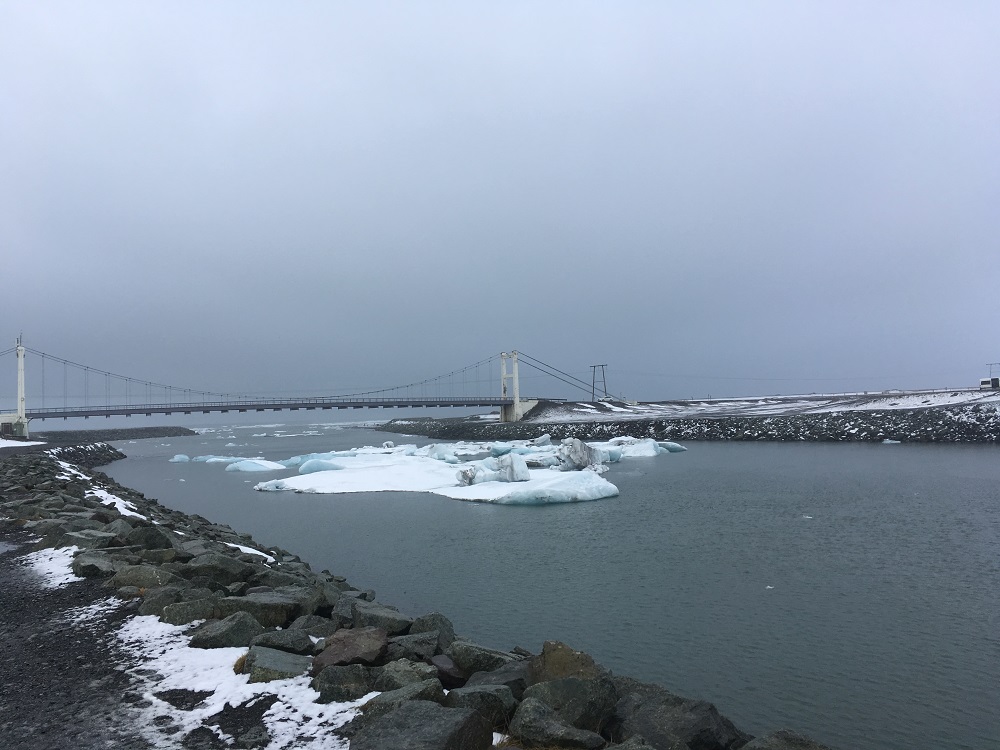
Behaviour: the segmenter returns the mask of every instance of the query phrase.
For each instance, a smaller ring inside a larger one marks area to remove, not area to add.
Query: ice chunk
[[[299,466],[298,474],[306,474],[320,471],[343,470],[344,466],[329,460],[323,459],[311,459],[304,462]]]
[[[214,455],[205,455],[203,456],[196,456],[190,460],[194,462],[215,463],[232,463],[247,460],[249,460],[248,457],[222,456]]]
[[[530,473],[524,458],[520,455],[511,453],[499,457],[498,461],[499,465],[499,474],[503,477],[502,481],[511,482],[521,482],[530,480]]]
[[[496,442],[491,444],[489,448],[491,456],[498,457],[508,453],[514,448],[510,443]]]
[[[430,458],[451,464],[455,464],[459,463],[459,459],[455,455],[453,446],[444,444],[432,444],[426,448],[426,455]]]
[[[311,460],[329,460],[334,458],[347,457],[353,457],[357,455],[357,451],[333,451],[335,452],[314,453],[295,456],[278,462],[289,469],[298,466]]]
[[[395,446],[394,442],[392,441],[387,441],[383,442],[382,447],[387,449],[394,448]]]
[[[565,438],[558,449],[558,457],[560,461],[560,468],[564,471],[574,471],[583,469],[590,465],[600,463],[600,457],[595,450],[582,441],[576,438]]]
[[[190,457],[185,454],[176,454],[173,458],[169,459],[169,462],[178,463],[184,462],[188,462],[191,460]]]
[[[675,442],[666,441],[662,441],[658,443],[658,444],[667,451],[671,453],[674,453],[687,451],[687,448]]]
[[[246,459],[231,464],[226,467],[226,471],[253,472],[281,470],[286,468],[283,464],[261,459]]]
[[[551,437],[548,433],[544,433],[546,434],[541,435],[530,441],[530,444],[536,446],[547,446],[551,445]]]
[[[434,492],[456,499],[503,504],[539,505],[544,504],[591,501],[619,495],[617,487],[591,471],[567,473],[543,470],[536,473],[530,481],[513,483],[499,482],[490,482],[461,487],[443,488]]]

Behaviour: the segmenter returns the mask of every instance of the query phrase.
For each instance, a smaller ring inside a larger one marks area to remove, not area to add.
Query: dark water
[[[225,472],[220,465],[167,463],[173,453],[259,455],[275,459],[312,451],[346,448],[401,438],[364,430],[332,430],[296,437],[248,437],[265,429],[242,429],[230,433],[120,445],[131,457],[107,468],[111,476],[181,510],[202,514],[300,554],[317,569],[331,569],[412,615],[438,609],[453,619],[459,631],[490,646],[538,648],[544,639],[558,639],[590,652],[614,671],[661,683],[679,693],[713,701],[739,726],[753,734],[789,726],[842,750],[937,748],[1000,748],[1000,450],[976,446],[691,443],[687,453],[624,461],[605,476],[622,490],[619,498],[591,503],[530,507],[471,504],[420,493],[313,495],[253,492],[250,487],[266,475]],[[221,448],[231,436],[246,447]]]

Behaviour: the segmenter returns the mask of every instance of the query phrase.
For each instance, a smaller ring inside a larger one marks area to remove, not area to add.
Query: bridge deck
[[[194,413],[302,410],[359,409],[374,408],[408,408],[464,407],[469,408],[498,407],[512,404],[514,400],[498,397],[474,397],[470,398],[441,398],[329,399],[317,398],[250,401],[246,400],[173,404],[115,405],[28,409],[25,414],[29,420],[34,420],[100,417],[165,414],[190,414]]]

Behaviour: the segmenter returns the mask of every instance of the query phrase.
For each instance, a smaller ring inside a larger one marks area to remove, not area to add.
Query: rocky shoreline
[[[558,642],[545,642],[538,653],[496,650],[456,635],[449,620],[438,612],[410,618],[328,571],[316,572],[291,552],[262,545],[224,525],[170,510],[92,469],[124,456],[108,444],[95,444],[0,457],[0,574],[5,580],[0,648],[5,675],[16,675],[29,688],[0,703],[0,728],[7,750],[47,747],[108,747],[255,748],[348,747],[358,750],[406,748],[481,750],[495,745],[513,748],[611,748],[674,750],[822,750],[823,745],[782,730],[756,739],[738,729],[709,703],[677,696],[662,687],[615,675],[585,654]],[[168,676],[123,653],[116,634],[123,623],[143,620],[167,629],[197,653],[240,654],[231,667],[259,690],[249,699],[205,712],[214,692],[199,685],[163,689]],[[40,589],[22,563],[27,552],[73,549],[72,571],[80,579],[56,588]],[[323,714],[288,735],[287,685],[300,685],[309,705],[339,707],[340,715]],[[61,610],[84,611],[97,606],[100,616],[65,618]]]
[[[717,440],[722,441],[869,442],[892,441],[930,443],[1000,443],[1000,414],[994,405],[969,405],[956,407],[864,411],[860,410],[774,416],[639,419],[570,421],[545,421],[544,411],[518,423],[500,423],[475,419],[402,419],[389,421],[379,430],[407,434],[417,434],[441,440],[492,440],[533,439],[547,433],[554,439],[575,438],[586,440],[603,440],[626,436],[646,437],[667,441]]]

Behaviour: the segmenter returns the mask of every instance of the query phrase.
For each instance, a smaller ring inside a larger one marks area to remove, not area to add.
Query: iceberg
[[[535,505],[591,501],[617,496],[619,492],[617,487],[591,471],[569,473],[547,470],[541,470],[534,473],[531,479],[525,482],[508,483],[504,482],[490,482],[468,486],[443,488],[434,492],[454,499],[478,502],[519,505]]]
[[[672,453],[683,452],[687,450],[687,448],[675,442],[666,441],[662,441],[657,443],[668,452]]]
[[[191,460],[190,457],[185,454],[178,454],[173,457],[168,461],[174,463],[188,462]]]
[[[298,474],[307,474],[320,471],[326,471],[343,470],[344,466],[325,459],[311,459],[304,462],[299,466]]]
[[[202,456],[197,456],[189,460],[194,462],[215,463],[232,463],[247,460],[249,460],[248,457],[224,456],[214,455],[206,455]]]
[[[225,471],[253,472],[281,470],[288,468],[282,464],[261,459],[246,459],[229,464],[226,468]]]

